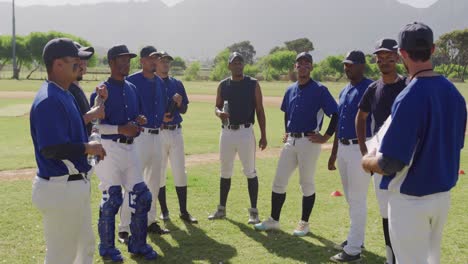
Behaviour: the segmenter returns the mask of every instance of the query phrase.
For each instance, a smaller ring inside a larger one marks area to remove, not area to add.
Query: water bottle
[[[229,105],[227,100],[225,100],[224,103],[223,107],[223,111],[224,113],[228,113],[229,115]],[[227,118],[222,121],[225,126],[229,125],[230,121],[229,123],[229,118]]]
[[[168,107],[167,112],[168,113],[170,113],[170,116],[168,117],[173,117],[174,115],[174,113],[177,107],[176,102],[173,100],[172,99]]]
[[[99,130],[97,126],[99,124],[99,120],[97,119],[95,119],[91,121],[93,125],[92,127],[91,134],[89,137],[89,142],[94,141],[101,143],[101,136],[99,132]],[[89,166],[94,166],[98,164],[99,160],[99,157],[96,155],[88,155],[88,158],[87,158]]]

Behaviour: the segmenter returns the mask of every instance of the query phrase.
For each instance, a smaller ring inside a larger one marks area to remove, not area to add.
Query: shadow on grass
[[[310,233],[305,237],[311,237],[318,240],[322,244],[314,244],[303,238],[296,237],[289,233],[279,230],[267,232],[262,232],[254,230],[253,226],[238,222],[228,219],[229,222],[237,226],[243,233],[263,246],[272,254],[285,259],[289,259],[305,263],[330,263],[330,257],[338,253],[333,247],[335,243],[322,237]],[[363,259],[361,263],[384,263],[386,259],[371,252],[364,251],[362,255]]]
[[[213,239],[206,235],[205,231],[199,228],[197,224],[194,225],[185,223],[187,230],[183,230],[179,228],[171,222],[169,221],[164,224],[172,233],[163,236],[171,236],[176,241],[178,245],[174,246],[169,243],[159,235],[151,234],[148,237],[153,243],[157,245],[164,254],[164,257],[160,259],[165,263],[190,263],[203,261],[203,262],[216,264],[223,263],[230,263],[230,259],[237,255],[237,250],[232,246],[227,244],[223,244]]]

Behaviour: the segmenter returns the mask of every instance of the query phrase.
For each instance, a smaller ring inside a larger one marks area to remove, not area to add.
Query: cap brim
[[[163,58],[167,58],[171,60],[174,60],[172,56],[168,55],[164,55],[160,56],[161,60]]]
[[[155,56],[159,56],[159,54],[156,50],[155,52],[151,52],[148,56],[149,57]]]
[[[79,55],[80,59],[87,60],[88,60],[93,56],[95,51],[93,47],[83,47],[79,49]]]
[[[372,53],[374,54],[378,54],[376,53],[383,51],[393,52],[397,52],[397,49],[395,48],[391,49],[385,48],[380,48],[376,50]]]
[[[244,60],[242,56],[236,56],[232,58],[229,60],[229,63],[231,63],[237,58],[239,58],[243,63]]]
[[[357,63],[351,60],[343,60],[342,63],[347,64],[357,64]]]
[[[137,55],[133,53],[122,53],[117,55],[114,57],[126,56],[127,55],[131,57],[129,58],[133,58],[137,57]]]
[[[295,62],[296,61],[297,62],[302,59],[304,59],[310,62],[312,62],[312,59],[306,56],[303,56],[296,58]]]

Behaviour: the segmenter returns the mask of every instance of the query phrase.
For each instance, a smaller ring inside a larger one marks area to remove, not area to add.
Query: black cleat
[[[161,235],[170,233],[170,231],[168,229],[162,228],[156,223],[153,223],[148,226],[147,231],[150,233],[155,233]]]
[[[189,223],[193,224],[197,224],[198,222],[198,220],[192,216],[187,212],[185,213],[181,213],[180,215],[180,219],[181,219],[186,222]]]

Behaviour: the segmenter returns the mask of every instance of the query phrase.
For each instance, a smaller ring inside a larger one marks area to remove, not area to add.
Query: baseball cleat
[[[249,215],[248,224],[256,224],[260,223],[260,220],[258,214],[258,209],[256,208],[249,208],[248,211]]]
[[[158,234],[161,235],[170,233],[170,230],[163,228],[161,228],[156,222],[151,224],[150,224],[147,229],[147,232],[152,233]]]
[[[334,245],[334,249],[342,251],[347,244],[347,240],[344,241],[340,244],[336,244]],[[364,244],[362,244],[361,247],[361,249],[365,249]]]
[[[164,212],[166,213],[161,213],[160,215],[160,219],[164,221],[169,221],[170,219],[169,212]]]
[[[112,248],[108,248],[104,249],[100,247],[99,249],[99,253],[101,257],[105,260],[109,260],[113,262],[123,262],[123,256],[122,256],[120,251],[114,247]]]
[[[127,232],[119,232],[118,235],[118,240],[119,242],[124,244],[128,244],[129,237],[129,233]]]
[[[158,255],[152,248],[150,245],[146,244],[143,247],[139,248],[133,248],[129,247],[128,249],[130,253],[137,256],[141,256],[145,258],[147,260],[152,260],[157,259]]]
[[[277,230],[280,228],[279,221],[274,220],[273,218],[269,217],[268,219],[260,223],[254,225],[254,227],[256,230],[263,231],[273,230]]]
[[[344,251],[341,252],[331,257],[330,260],[337,263],[342,263],[344,262],[349,263],[356,262],[361,260],[361,258],[360,254],[354,255],[349,255]]]
[[[309,225],[309,223],[302,220],[300,221],[299,221],[298,225],[295,230],[294,229],[293,235],[301,237],[307,235],[310,230]]]
[[[226,215],[226,210],[224,206],[218,205],[217,211],[216,211],[210,215],[208,217],[209,220],[221,219],[225,217]]]
[[[181,213],[180,215],[180,219],[181,219],[186,222],[189,223],[193,224],[197,224],[198,222],[198,220],[192,216],[187,212],[185,213]]]

